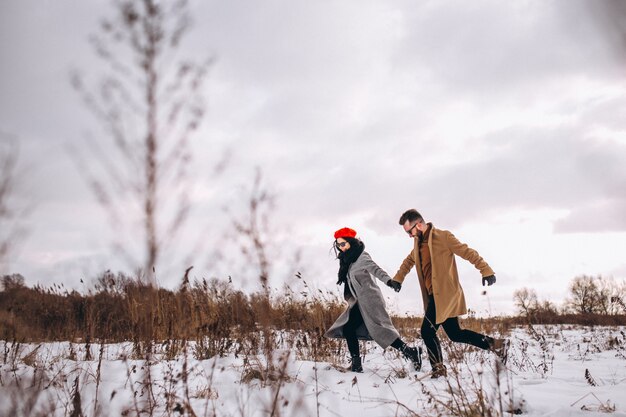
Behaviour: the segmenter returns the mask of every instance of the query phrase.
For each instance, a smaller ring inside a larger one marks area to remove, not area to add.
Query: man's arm
[[[481,273],[482,277],[490,276],[495,274],[494,272],[484,259],[480,256],[476,250],[469,248],[467,244],[462,243],[450,232],[446,232],[446,243],[451,252],[473,264]]]
[[[413,267],[415,263],[413,256],[413,252],[412,250],[402,263],[399,269],[393,278],[393,280],[402,283],[407,275]]]

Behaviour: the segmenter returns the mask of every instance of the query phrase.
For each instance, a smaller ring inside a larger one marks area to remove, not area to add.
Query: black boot
[[[361,357],[358,355],[351,355],[351,371],[354,372],[362,373],[363,369],[361,361]]]
[[[401,350],[401,351],[405,358],[411,361],[415,370],[420,372],[422,364],[422,359],[421,357],[422,351],[421,347],[410,347],[406,344]]]
[[[491,339],[489,342],[489,350],[495,353],[500,359],[504,365],[506,365],[510,343],[509,339]]]

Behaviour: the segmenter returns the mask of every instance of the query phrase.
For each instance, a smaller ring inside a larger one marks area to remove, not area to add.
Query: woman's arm
[[[364,269],[372,275],[381,281],[386,284],[392,278],[388,274],[373,261],[369,255],[364,259]]]

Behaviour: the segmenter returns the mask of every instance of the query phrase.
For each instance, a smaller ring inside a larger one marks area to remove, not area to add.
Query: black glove
[[[495,275],[491,275],[482,278],[482,286],[485,286],[486,281],[487,283],[488,287],[489,286],[493,285],[496,281],[496,279]]]
[[[386,285],[393,289],[395,292],[399,292],[402,286],[403,285],[399,282],[392,279],[391,279],[386,282]]]

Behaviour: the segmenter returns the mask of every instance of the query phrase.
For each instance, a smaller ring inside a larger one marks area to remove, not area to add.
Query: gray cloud
[[[574,233],[576,232],[587,233],[626,231],[626,196],[626,188],[624,188],[621,195],[604,201],[587,203],[583,202],[572,207],[572,212],[565,218],[558,220],[555,224],[554,230],[558,233]]]
[[[577,129],[563,129],[555,131],[500,132],[497,136],[499,141],[510,141],[511,147],[507,153],[487,160],[465,164],[425,180],[426,195],[432,196],[436,203],[437,212],[450,217],[460,214],[458,206],[462,206],[462,218],[466,220],[484,216],[509,208],[539,209],[551,208],[576,210],[580,207],[596,206],[601,201],[606,213],[614,214],[600,229],[605,231],[610,224],[617,230],[626,230],[626,218],[615,214],[623,213],[623,193],[615,193],[626,184],[626,174],[623,169],[626,164],[626,145],[610,143],[601,144],[579,137]],[[557,231],[569,230],[564,222],[557,227]]]
[[[606,41],[606,45],[612,48],[613,52],[622,62],[626,61],[626,3],[619,0],[606,0],[601,2],[591,1],[583,2],[586,7],[586,11],[590,13],[592,25],[593,23],[597,32],[601,33]]]
[[[209,230],[206,239],[222,243],[229,221],[223,206],[239,211],[244,197],[241,186],[251,182],[255,166],[260,166],[277,195],[276,223],[298,235],[300,224],[325,224],[358,219],[381,235],[398,234],[396,221],[401,211],[414,206],[439,223],[454,227],[512,209],[564,209],[570,213],[555,224],[555,233],[626,231],[623,214],[626,152],[623,141],[626,100],[619,45],[608,41],[601,18],[586,13],[593,2],[578,1],[530,2],[291,2],[272,1],[257,5],[239,1],[191,2],[195,24],[183,55],[217,57],[207,82],[208,115],[194,145],[198,189],[192,221],[193,229]],[[95,76],[100,71],[86,41],[100,17],[107,13],[106,3],[64,2],[42,6],[34,0],[10,0],[0,4],[0,91],[0,128],[18,134],[36,179],[31,191],[41,206],[33,221],[32,243],[22,251],[25,269],[37,263],[37,252],[59,248],[57,265],[77,265],[62,256],[74,246],[84,249],[76,258],[98,252],[103,265],[112,260],[92,236],[107,238],[106,222],[67,154],[65,144],[80,144],[87,129],[99,134],[67,82],[69,69],[76,66]],[[227,148],[232,154],[223,176],[216,177],[211,170]],[[319,257],[327,248],[312,246]],[[76,221],[75,207],[81,207],[80,221]]]
[[[577,74],[622,76],[616,69],[624,63],[607,42],[606,29],[599,30],[597,22],[590,17],[589,9],[599,2],[581,0],[577,1],[526,2],[508,3],[493,1],[474,3],[460,7],[458,2],[450,1],[431,3],[422,7],[404,10],[406,33],[403,47],[398,48],[396,58],[400,65],[419,69],[428,75],[426,79],[436,83],[449,92],[468,94],[481,101],[502,99],[504,91],[518,91],[536,99],[539,93],[537,89],[549,82],[555,82]]]

